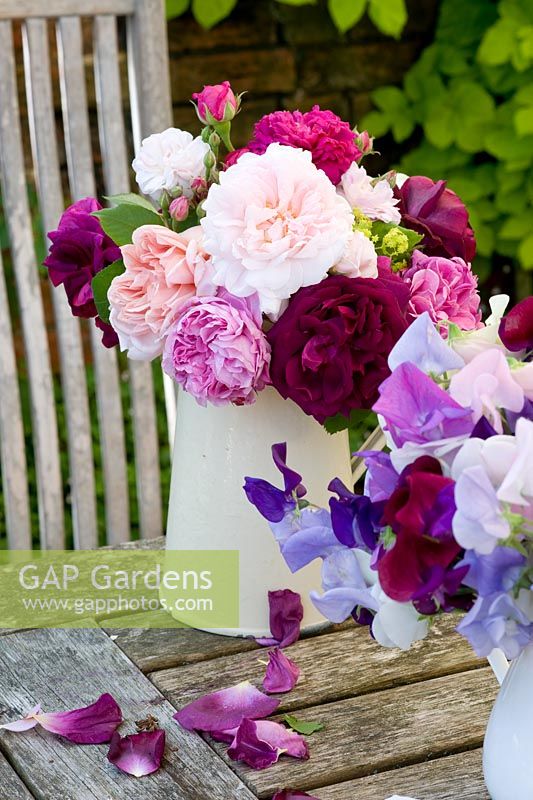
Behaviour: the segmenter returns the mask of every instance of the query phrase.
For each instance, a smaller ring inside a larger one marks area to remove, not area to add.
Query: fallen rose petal
[[[165,747],[165,733],[162,729],[137,733],[122,738],[118,732],[113,733],[107,759],[122,771],[136,777],[140,777],[151,774],[159,769],[162,760]]]
[[[285,655],[281,649],[277,648],[269,652],[269,661],[263,681],[263,686],[266,691],[270,693],[282,693],[291,691],[296,684],[300,675],[300,668],[291,660]]]
[[[277,762],[281,753],[300,759],[307,759],[309,755],[308,747],[303,737],[293,731],[289,730],[279,723],[267,720],[256,720],[244,719],[240,725],[236,733],[234,741],[228,749],[228,755],[232,760],[243,761],[253,769],[263,769]]]
[[[46,730],[79,744],[96,744],[109,742],[115,730],[122,722],[122,714],[120,708],[114,698],[109,693],[103,693],[96,702],[86,707],[62,712],[42,713],[39,705],[32,710],[25,719],[12,724],[7,730],[18,731],[24,731],[34,727],[38,724]]]
[[[249,681],[244,681],[232,687],[208,694],[190,703],[174,715],[174,719],[183,727],[189,730],[224,732],[238,727],[245,718],[256,719],[266,717],[273,713],[277,708],[280,701],[267,696],[254,687]]]
[[[0,725],[0,729],[4,729],[13,732],[23,732],[31,729],[38,725],[38,721],[34,716],[41,713],[41,705],[39,704],[32,708],[24,718],[17,720],[13,722]]]
[[[273,796],[272,800],[301,800],[301,798],[307,798],[310,800],[319,800],[314,796],[310,795],[307,793],[302,791],[286,788],[279,791]]]
[[[303,616],[303,608],[299,594],[287,589],[268,592],[270,614],[270,630],[273,638],[262,638],[256,639],[257,643],[263,646],[271,646],[276,645],[282,648],[294,643],[300,636],[300,626]]]

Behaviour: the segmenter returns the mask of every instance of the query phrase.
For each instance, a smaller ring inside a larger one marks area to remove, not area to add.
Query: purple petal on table
[[[114,698],[106,692],[94,703],[88,706],[69,711],[46,713],[32,711],[30,713],[35,721],[46,730],[79,744],[96,744],[109,742],[115,730],[122,722],[122,715],[121,710]],[[17,730],[25,730],[35,725],[30,725],[26,727],[18,727]]]
[[[285,655],[281,649],[277,648],[269,652],[269,661],[263,681],[263,688],[269,693],[282,693],[291,691],[296,684],[300,675],[300,668],[291,660]]]
[[[312,796],[305,792],[288,788],[279,791],[273,796],[272,800],[300,800],[303,798],[308,798],[308,800],[319,800],[314,796]]]
[[[41,705],[38,704],[30,710],[24,718],[6,724],[0,725],[0,729],[4,729],[13,732],[23,732],[31,729],[38,725],[38,721],[35,717],[36,715],[41,713]]]
[[[255,719],[270,716],[277,708],[280,701],[267,696],[254,687],[249,681],[244,681],[232,687],[208,694],[190,703],[174,715],[174,719],[183,727],[190,730],[223,732],[238,727],[245,718]]]
[[[268,595],[270,612],[270,630],[273,638],[261,638],[256,640],[261,646],[273,646],[286,647],[298,640],[300,633],[300,625],[303,618],[303,608],[299,594],[287,589],[282,590],[269,591]]]
[[[165,731],[159,730],[146,731],[123,737],[117,732],[113,733],[107,759],[122,771],[135,777],[140,777],[151,774],[159,769],[163,757],[165,746]]]
[[[232,744],[228,749],[228,755],[232,760],[243,761],[254,769],[263,769],[277,762],[281,754],[289,755],[295,758],[305,759],[309,757],[308,747],[303,737],[299,734],[286,728],[279,723],[266,720],[255,720],[245,719],[240,725]]]

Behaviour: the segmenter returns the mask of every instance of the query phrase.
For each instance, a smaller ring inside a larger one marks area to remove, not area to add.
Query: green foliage
[[[403,157],[398,168],[409,174],[424,174],[434,178],[444,178],[467,204],[476,234],[481,262],[495,254],[517,259],[523,269],[533,268],[533,0],[443,0],[434,41],[405,76],[401,87],[393,86],[383,87],[372,93],[376,110],[370,112],[359,124],[378,137],[390,132],[396,141],[403,142],[412,137],[416,144]]]
[[[324,427],[327,432],[331,434],[337,433],[348,428],[357,430],[362,427],[364,430],[371,429],[377,425],[377,417],[372,411],[361,409],[353,409],[350,414],[349,418],[340,413],[326,419],[324,423]]]
[[[122,259],[118,259],[107,267],[96,274],[91,283],[96,308],[99,316],[104,323],[109,323],[109,316],[110,310],[108,298],[108,290],[113,279],[125,271],[125,267]]]
[[[407,13],[405,0],[328,0],[328,7],[332,18],[338,30],[343,33],[353,27],[361,18],[366,11],[374,24],[382,33],[398,38],[407,22]],[[167,19],[171,19],[180,16],[190,8],[196,20],[205,28],[209,29],[227,17],[236,6],[238,0],[166,0]],[[318,0],[277,0],[277,2],[287,5],[296,6],[315,5]]]
[[[111,208],[106,208],[92,213],[99,218],[102,228],[115,243],[119,246],[131,243],[133,233],[138,227],[149,224],[164,224],[161,217],[153,207],[148,208],[141,204],[126,202]]]

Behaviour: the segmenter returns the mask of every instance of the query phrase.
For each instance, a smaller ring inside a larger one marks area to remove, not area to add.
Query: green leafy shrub
[[[425,174],[433,178],[447,178],[450,186],[467,202],[478,242],[478,253],[487,259],[495,254],[517,260],[522,269],[533,270],[533,0],[443,0],[434,41],[404,77],[402,87],[388,86],[377,89],[372,96],[376,108],[359,123],[377,137],[390,132],[396,141],[413,145],[400,162],[399,168],[409,174]]]
[[[329,11],[336,26],[340,32],[345,32],[355,25],[363,16],[366,11],[374,24],[382,33],[395,37],[399,37],[407,21],[407,14],[405,0],[328,0]],[[210,28],[226,18],[233,10],[237,4],[238,0],[166,0],[167,15],[169,19],[180,16],[190,8],[196,20],[205,28]],[[294,6],[314,5],[318,0],[276,0],[278,2]]]

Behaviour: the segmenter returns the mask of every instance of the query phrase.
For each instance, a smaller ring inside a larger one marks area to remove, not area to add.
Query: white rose
[[[194,193],[190,186],[195,178],[205,178],[204,158],[210,147],[199,137],[194,138],[191,133],[175,128],[170,128],[160,133],[154,134],[143,140],[142,145],[132,164],[138,185],[143,193],[152,197],[155,201],[159,200],[163,191],[181,187],[185,197],[190,199]]]
[[[396,207],[399,201],[394,198],[393,190],[387,180],[379,180],[375,182],[368,176],[364,167],[360,166],[354,162],[343,176],[337,190],[348,202],[352,208],[356,209],[369,218],[397,224],[401,222],[401,216],[399,211]]]

